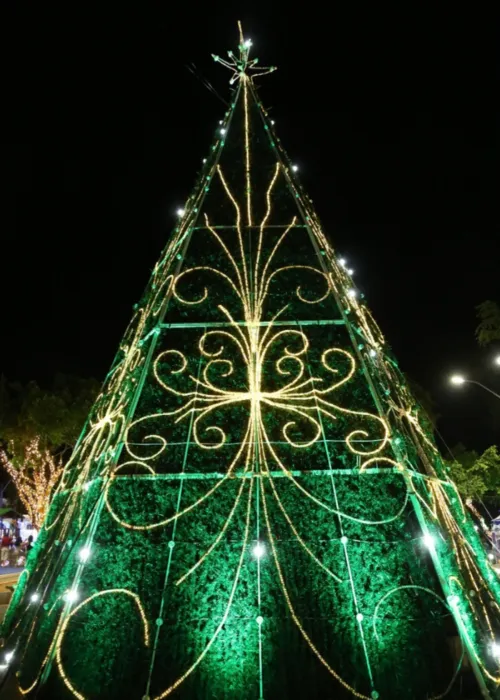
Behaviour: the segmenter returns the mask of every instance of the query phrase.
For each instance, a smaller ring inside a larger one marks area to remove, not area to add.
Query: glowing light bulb
[[[450,378],[450,382],[454,385],[459,386],[464,384],[466,380],[462,375],[452,375]]]
[[[492,642],[490,648],[491,653],[496,659],[500,660],[500,644],[497,642]]]
[[[352,269],[348,269],[346,270],[349,275],[352,276],[354,274],[354,270]]]
[[[495,559],[494,554],[490,552],[489,554],[488,552],[488,556],[487,554],[489,560],[492,561]]]
[[[363,621],[364,617],[362,613],[358,613],[356,616],[357,621],[359,622]]]
[[[271,125],[275,125],[275,121],[273,120],[271,120]],[[500,362],[499,363],[500,365]]]
[[[78,598],[79,596],[77,590],[73,589],[69,589],[64,595],[64,600],[67,602],[71,603],[75,602]]]
[[[250,48],[252,45],[252,40],[250,39],[246,39],[244,42],[245,49],[246,48]]]
[[[476,532],[479,531],[479,526],[475,524],[473,525],[474,529]]]
[[[347,296],[352,299],[356,297],[357,293],[355,289],[351,288],[347,291]]]
[[[260,542],[257,542],[253,548],[252,552],[254,556],[258,559],[262,558],[265,554],[266,553],[266,549],[264,544]]]
[[[219,120],[219,124],[222,125],[223,124],[223,120]]]
[[[205,157],[203,160],[204,165],[206,163],[207,161],[207,160]]]
[[[495,361],[494,359],[495,364],[500,365],[500,355],[498,355],[495,359]]]
[[[257,624],[260,626],[261,626],[264,620],[262,616],[258,616],[256,619]]]
[[[37,593],[33,593],[31,596],[31,600],[32,602],[36,602],[40,599],[40,595]]]
[[[435,539],[433,535],[429,533],[426,533],[423,537],[423,542],[428,549],[432,551],[435,547]]]
[[[92,482],[86,482],[85,484],[84,482],[83,489],[84,491],[88,491],[90,487],[91,483]]]
[[[220,130],[221,135],[224,135],[226,133],[226,129],[222,127]]]
[[[183,217],[185,213],[185,210],[181,208],[178,208],[176,212],[178,217]]]
[[[376,357],[377,353],[374,349],[370,349],[369,353],[370,357]]]
[[[91,552],[90,548],[86,546],[87,547],[84,547],[80,550],[78,555],[81,562],[85,562],[89,559]]]
[[[12,651],[5,653],[5,660],[7,664],[11,661],[14,656],[14,652]]]
[[[447,597],[447,599],[450,606],[455,607],[459,604],[460,601],[458,596],[456,595],[452,595]]]
[[[297,172],[299,168],[298,169],[298,165],[294,164],[292,166],[292,170],[295,172]]]
[[[339,264],[343,267],[347,266],[346,265],[346,259],[344,258],[340,258],[339,260]]]

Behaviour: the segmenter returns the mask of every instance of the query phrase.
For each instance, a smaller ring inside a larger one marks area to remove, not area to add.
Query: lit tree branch
[[[39,529],[43,523],[48,510],[53,489],[63,471],[62,459],[54,457],[48,449],[40,448],[40,438],[36,437],[30,440],[27,444],[13,460],[9,459],[5,450],[0,448],[0,463],[8,473],[15,485],[20,499],[27,511],[28,515],[35,528]],[[12,441],[8,447],[14,455],[14,444]]]

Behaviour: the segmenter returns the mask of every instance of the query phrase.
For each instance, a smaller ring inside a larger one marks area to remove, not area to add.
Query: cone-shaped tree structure
[[[46,523],[7,614],[4,632],[22,693],[39,698],[181,698],[186,699],[387,698],[495,697],[500,677],[495,643],[500,597],[499,583],[433,442],[432,435],[360,293],[334,252],[256,93],[253,76],[267,71],[249,59],[250,46],[241,36],[238,54],[216,60],[232,70],[232,102],[222,121],[196,187],[154,271],[57,491]],[[467,696],[461,694],[464,678],[476,686]]]

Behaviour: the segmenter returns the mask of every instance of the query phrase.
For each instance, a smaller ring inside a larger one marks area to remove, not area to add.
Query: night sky
[[[207,80],[225,100],[229,96],[228,73],[212,62],[210,54],[237,48],[237,19],[241,19],[262,65],[277,64],[280,70],[259,80],[261,98],[271,111],[283,144],[296,164],[331,241],[356,271],[356,280],[405,371],[433,395],[442,416],[438,426],[448,442],[482,449],[499,438],[500,419],[493,419],[489,396],[474,386],[455,391],[446,384],[450,370],[460,369],[500,390],[500,370],[490,366],[494,351],[479,350],[474,339],[476,305],[486,299],[500,300],[500,262],[495,197],[498,187],[494,102],[498,93],[494,72],[495,56],[487,19],[470,5],[462,16],[455,6],[447,17],[402,9],[406,14],[385,13],[377,3],[370,12],[353,2],[321,11],[319,3],[301,3],[295,15],[289,5],[269,2],[245,4],[251,11],[238,12],[235,3],[186,3],[172,15],[170,2],[152,12],[136,2],[132,12],[113,3],[79,13],[72,4],[54,9],[5,2],[1,16],[3,55],[0,182],[1,265],[0,272],[0,370],[10,379],[48,381],[58,371],[103,379],[120,338],[175,221],[175,209],[186,200],[226,105],[203,83]]]

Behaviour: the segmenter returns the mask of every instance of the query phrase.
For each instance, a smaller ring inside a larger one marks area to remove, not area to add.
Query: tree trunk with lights
[[[495,643],[499,620],[500,585],[405,380],[343,261],[339,261],[258,96],[252,78],[268,71],[249,59],[250,45],[241,38],[239,53],[219,62],[233,70],[234,92],[196,186],[138,304],[97,402],[63,475],[46,522],[5,620],[6,645],[23,694],[39,698],[257,699],[308,698],[412,699],[461,697],[462,669],[466,665],[475,673],[476,696],[494,698],[500,678]],[[457,637],[459,653],[450,652]]]
[[[15,485],[19,498],[26,510],[28,516],[35,528],[40,529],[42,526],[49,507],[53,490],[63,471],[62,462],[47,449],[40,447],[40,438],[34,438],[21,450],[22,454],[10,459],[4,449],[0,449],[0,464],[5,469]],[[16,452],[12,444],[11,451]]]

